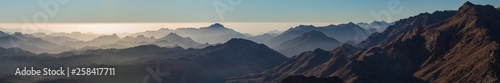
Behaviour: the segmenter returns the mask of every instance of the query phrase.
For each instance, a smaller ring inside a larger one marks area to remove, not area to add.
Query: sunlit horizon
[[[245,33],[253,35],[258,35],[266,33],[275,30],[280,31],[284,31],[290,28],[301,25],[325,26],[334,24],[336,25],[341,23],[325,22],[181,22],[177,23],[47,23],[42,26],[28,27],[24,27],[24,23],[0,23],[0,28],[12,30],[17,30],[14,32],[33,33],[39,32],[50,33],[62,32],[69,33],[73,32],[90,33],[106,35],[113,34],[118,34],[135,33],[153,30],[158,30],[162,28],[174,29],[181,28],[197,28],[206,27],[211,25],[215,23],[221,23],[226,27],[242,33]],[[13,32],[11,31],[5,31],[8,32]]]

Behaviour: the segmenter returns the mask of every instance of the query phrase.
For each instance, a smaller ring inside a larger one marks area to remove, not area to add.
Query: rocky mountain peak
[[[464,16],[465,14],[465,16],[470,15],[476,15],[480,16],[489,15],[493,13],[497,13],[498,10],[494,7],[490,5],[476,5],[468,1],[462,5],[459,9],[458,11],[458,15]],[[477,15],[480,14],[482,15]]]

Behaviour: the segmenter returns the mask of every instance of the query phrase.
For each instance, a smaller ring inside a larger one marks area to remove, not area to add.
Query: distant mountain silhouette
[[[129,47],[132,47],[141,45],[145,45],[152,44],[155,40],[156,42],[156,38],[154,37],[146,37],[143,35],[139,35],[135,37],[127,36],[116,42],[115,44],[122,45]]]
[[[161,38],[158,39],[153,43],[160,46],[171,46],[178,45],[184,48],[199,48],[199,47],[201,44],[193,40],[189,37],[182,37],[175,33],[169,33],[169,34]],[[203,48],[202,46],[201,48]]]
[[[393,25],[384,21],[374,21],[370,23],[357,23],[357,25],[368,31],[369,31],[369,33],[379,32],[383,32],[388,26]]]
[[[52,33],[48,35],[52,36],[56,36],[55,37],[59,36],[63,36],[77,39],[83,41],[89,41],[99,36],[98,34],[86,33],[77,32],[67,33],[60,32],[58,33]]]
[[[153,69],[157,69],[164,73],[155,73],[161,76],[166,76],[168,77],[162,77],[163,82],[174,83],[185,83],[224,82],[227,78],[231,77],[244,75],[250,73],[256,73],[273,67],[280,64],[288,58],[275,51],[263,44],[259,44],[249,40],[241,39],[231,39],[225,43],[208,47],[201,49],[184,49],[179,47],[169,48],[160,47],[155,45],[143,45],[135,47],[122,49],[106,49],[88,50],[84,52],[66,52],[58,54],[32,54],[28,52],[25,54],[20,54],[22,50],[18,52],[14,52],[11,50],[0,48],[0,65],[2,65],[0,73],[9,73],[6,75],[0,75],[0,80],[6,79],[3,81],[16,82],[41,80],[51,82],[104,82],[113,81],[109,79],[130,79],[128,80],[119,82],[142,82],[143,75],[149,75],[144,69],[154,64]],[[26,79],[18,80],[23,77],[11,76],[10,72],[15,71],[16,67],[21,64],[28,65],[47,65],[43,67],[61,66],[82,67],[115,67],[121,70],[117,71],[117,76],[105,76],[97,78],[91,77],[78,77],[68,78],[66,77],[46,79]]]
[[[277,47],[274,49],[276,49],[281,53],[289,57],[291,57],[305,51],[310,51],[315,49],[318,48],[329,50],[331,50],[335,48],[342,43],[333,38],[327,36],[321,32],[319,31],[309,31],[311,32],[307,32],[300,36],[291,40],[286,41],[282,43]]]
[[[98,37],[93,39],[89,41],[80,41],[66,42],[61,44],[64,45],[74,48],[78,48],[76,49],[82,48],[86,46],[95,46],[100,47],[98,46],[113,44],[121,39],[120,37],[119,37],[115,34],[111,35],[106,35],[98,36]]]
[[[322,32],[328,36],[336,39],[341,42],[350,41],[361,41],[365,39],[371,33],[366,33],[368,32],[357,25],[351,22],[350,23],[344,24],[334,25],[330,25],[322,27],[318,27],[310,25],[301,25],[287,30],[281,34],[273,38],[267,43],[265,43],[271,46],[271,47],[275,47],[279,45],[281,43],[299,36],[307,32],[314,31],[318,31]]]
[[[170,33],[175,33],[183,36],[192,38],[194,41],[212,43],[221,43],[226,41],[232,38],[245,38],[250,36],[246,35],[245,35],[241,33],[237,32],[232,29],[227,28],[218,22],[207,27],[195,28],[179,28],[174,30],[165,28],[154,31],[149,31],[133,34],[131,36],[141,35],[148,36],[153,36],[159,38],[164,37],[164,36],[169,34]]]
[[[37,38],[33,36],[28,34],[24,34],[19,32],[16,32],[12,34],[5,34],[4,36],[0,36],[0,47],[5,48],[18,48],[36,53],[57,53],[63,51],[67,51],[72,50],[72,48],[64,46],[59,45],[48,41],[46,41],[40,38]]]
[[[265,43],[272,38],[276,36],[274,36],[270,34],[266,33],[264,34],[258,35],[251,37],[247,38],[250,40],[260,43]]]
[[[40,38],[47,41],[58,44],[62,44],[66,42],[72,42],[81,41],[73,38],[72,38],[64,36],[55,36],[45,35],[47,36],[39,37]]]
[[[0,31],[0,37],[7,36],[8,36],[8,34],[4,32]]]

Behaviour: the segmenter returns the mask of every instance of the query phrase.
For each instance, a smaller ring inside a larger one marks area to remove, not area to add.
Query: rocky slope
[[[364,48],[368,48],[381,44],[385,44],[390,43],[390,41],[401,35],[401,34],[409,32],[412,28],[424,26],[436,23],[444,20],[452,16],[457,12],[455,11],[437,11],[433,13],[423,13],[416,16],[411,17],[404,19],[402,19],[398,21],[392,25],[388,27],[384,31],[379,33],[379,32],[374,33],[367,37],[367,39],[357,44],[357,47]]]

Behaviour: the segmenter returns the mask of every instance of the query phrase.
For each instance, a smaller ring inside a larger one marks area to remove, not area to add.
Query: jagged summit
[[[495,7],[491,5],[476,5],[468,1],[462,5],[459,9],[458,11],[458,15],[462,16],[467,15],[471,15],[482,14],[477,16],[486,16],[484,15],[491,16],[493,13],[493,15],[497,14],[498,9],[495,9]]]

